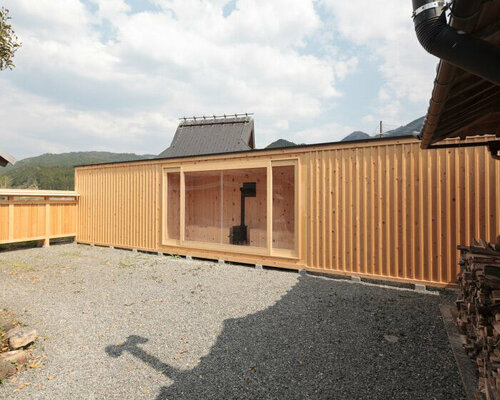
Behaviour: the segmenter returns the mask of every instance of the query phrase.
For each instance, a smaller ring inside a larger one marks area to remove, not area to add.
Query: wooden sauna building
[[[458,245],[480,237],[492,240],[500,229],[500,163],[495,163],[484,147],[439,149],[431,152],[420,151],[420,142],[411,136],[363,141],[328,143],[269,150],[246,150],[227,153],[184,156],[76,167],[75,189],[79,194],[77,241],[83,243],[260,265],[439,286],[454,285],[457,273]]]

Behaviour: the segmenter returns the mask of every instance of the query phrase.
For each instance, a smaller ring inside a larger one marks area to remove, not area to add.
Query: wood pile
[[[490,244],[482,240],[469,247],[462,246],[458,247],[461,252],[461,258],[460,262],[461,272],[458,278],[460,290],[459,296],[456,302],[458,310],[457,323],[460,330],[465,336],[465,350],[477,365],[479,376],[479,386],[475,396],[480,400],[500,399],[500,243]]]

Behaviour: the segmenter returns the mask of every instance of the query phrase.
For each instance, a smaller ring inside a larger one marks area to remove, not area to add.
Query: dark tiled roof
[[[170,147],[158,155],[158,158],[166,158],[186,156],[251,150],[255,147],[254,138],[254,122],[252,117],[240,117],[213,119],[199,119],[180,122]]]

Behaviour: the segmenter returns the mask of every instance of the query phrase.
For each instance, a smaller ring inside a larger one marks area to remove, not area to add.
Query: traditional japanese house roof
[[[253,117],[247,116],[236,116],[238,117],[204,118],[205,117],[182,120],[179,125],[171,144],[168,148],[158,155],[158,158],[166,158],[198,155],[230,152],[251,150],[255,148],[254,125]]]

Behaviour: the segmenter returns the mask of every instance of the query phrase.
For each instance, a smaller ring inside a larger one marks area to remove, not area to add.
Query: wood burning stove
[[[232,226],[230,229],[230,234],[229,236],[231,244],[242,245],[249,245],[248,228],[245,224],[245,197],[256,197],[256,182],[244,182],[240,189],[241,195],[241,220],[240,225]]]

